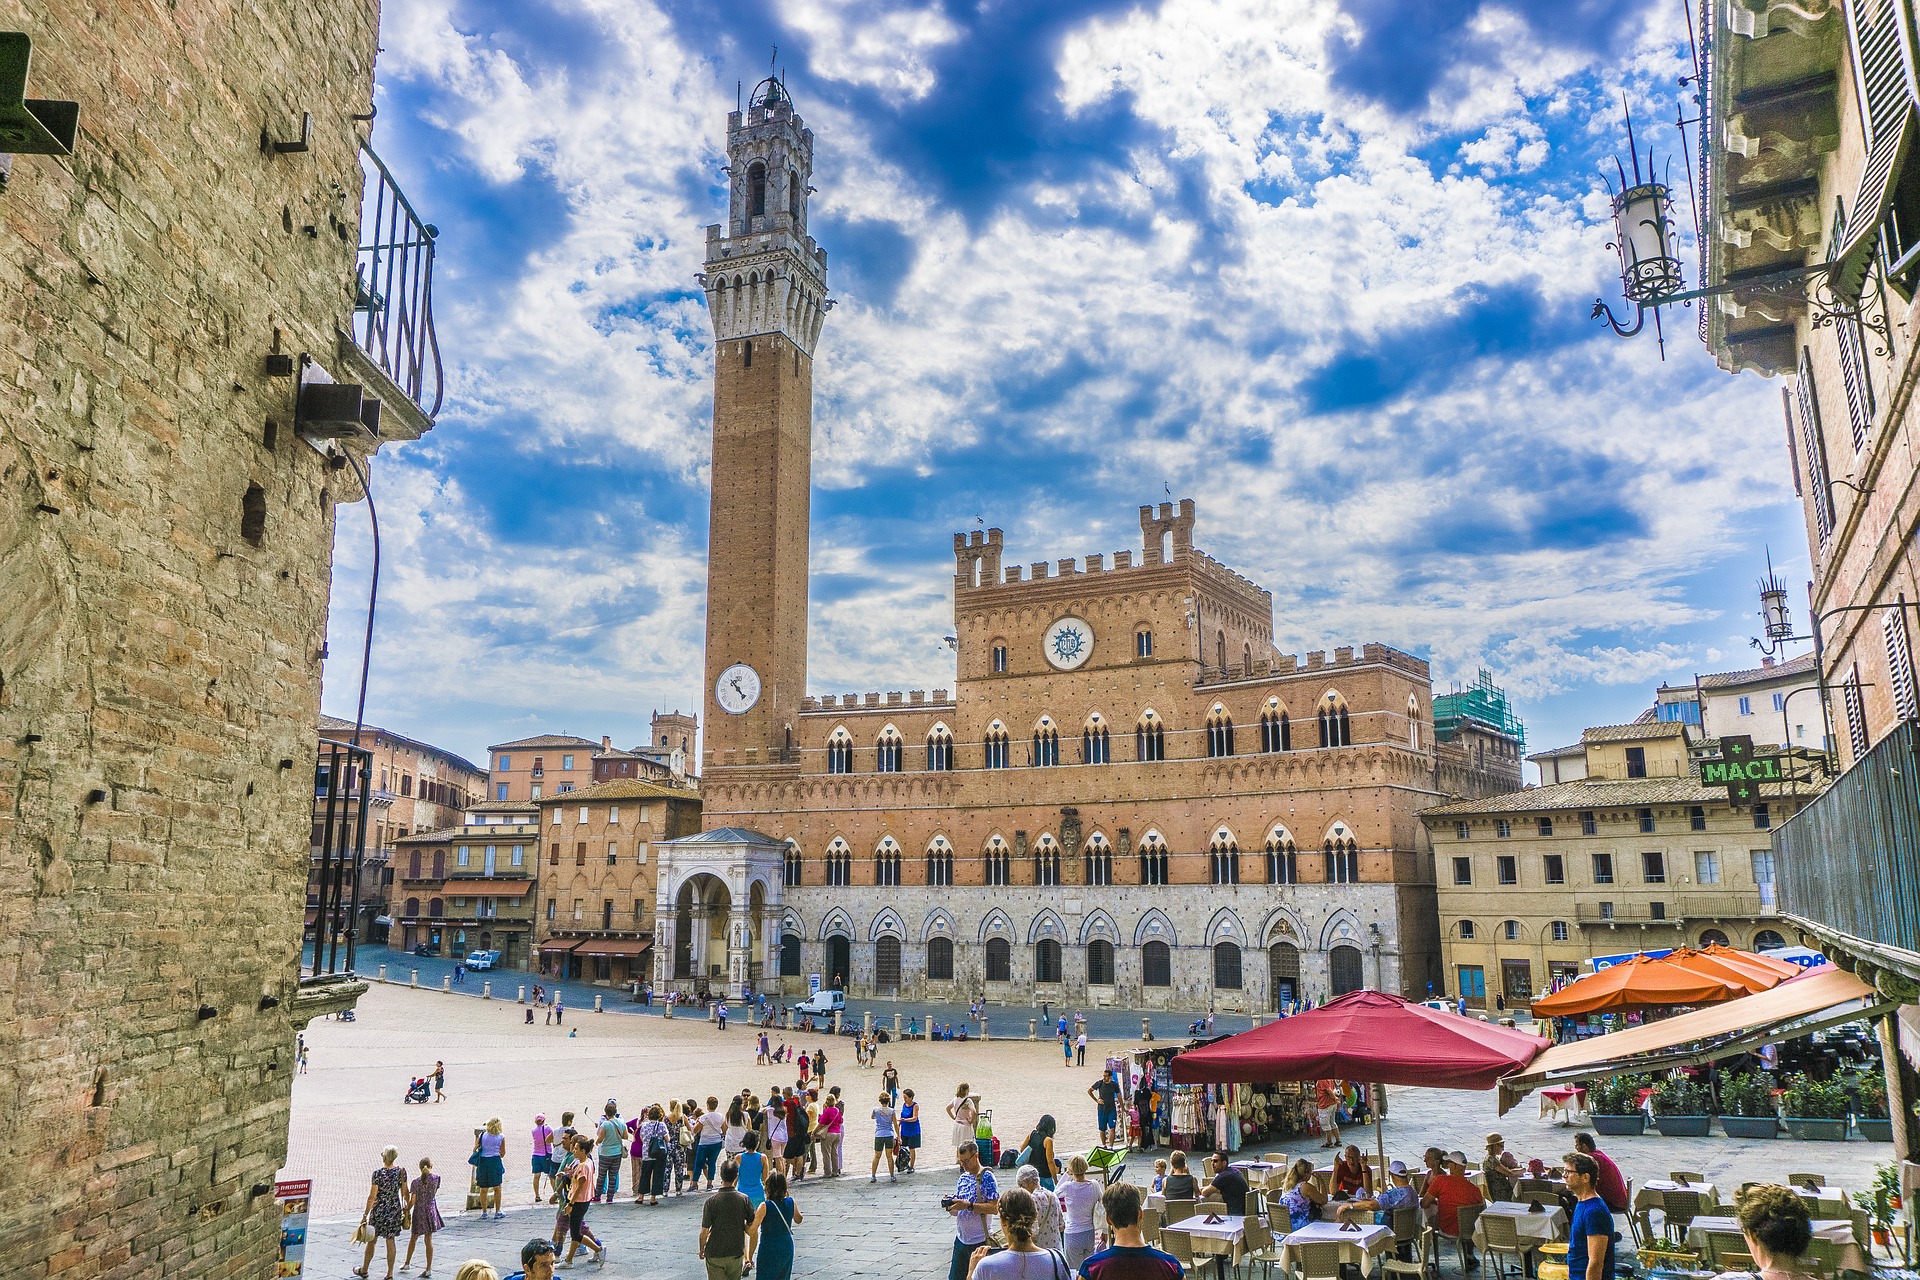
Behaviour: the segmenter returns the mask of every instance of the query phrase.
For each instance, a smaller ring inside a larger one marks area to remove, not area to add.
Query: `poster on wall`
[[[305,1246],[308,1227],[311,1187],[311,1180],[292,1181],[277,1181],[274,1185],[274,1196],[280,1210],[280,1247],[275,1277],[303,1276]]]

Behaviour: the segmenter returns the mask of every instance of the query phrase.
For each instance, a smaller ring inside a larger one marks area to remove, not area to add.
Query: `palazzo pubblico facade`
[[[1521,743],[1491,726],[1470,725],[1436,742],[1428,664],[1379,643],[1296,656],[1275,650],[1272,595],[1194,547],[1194,502],[1140,507],[1140,547],[1053,562],[1005,563],[1000,529],[954,535],[955,689],[826,696],[805,695],[812,354],[826,314],[826,255],[805,231],[813,142],[779,81],[767,80],[728,121],[732,184],[728,226],[709,228],[704,286],[717,335],[702,834],[657,845],[655,985],[803,993],[812,974],[855,995],[1026,1001],[1030,997],[1146,1008],[1263,1009],[1367,986],[1416,995],[1441,978],[1432,854],[1416,812],[1452,797],[1488,795],[1520,786]]]

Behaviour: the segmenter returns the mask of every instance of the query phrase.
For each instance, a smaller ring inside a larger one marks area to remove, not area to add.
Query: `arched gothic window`
[[[1035,877],[1034,884],[1044,886],[1058,886],[1061,882],[1061,872],[1060,849],[1051,834],[1042,834],[1035,844],[1033,854]]]
[[[1095,886],[1110,886],[1113,882],[1112,848],[1104,834],[1095,831],[1088,839],[1084,852],[1086,883]]]
[[[1335,694],[1329,694],[1317,712],[1321,747],[1337,747],[1350,746],[1352,742],[1348,709],[1344,701]]]
[[[1114,948],[1110,940],[1096,939],[1089,943],[1086,950],[1087,983],[1094,986],[1110,986],[1114,984]]]
[[[1422,719],[1417,697],[1410,696],[1407,705],[1407,715],[1409,726],[1409,742],[1412,749],[1416,751],[1421,750],[1421,727]]]
[[[944,724],[936,724],[927,737],[927,770],[932,771],[951,771],[954,767],[952,736]]]
[[[876,743],[876,772],[898,772],[902,770],[903,758],[903,741],[895,728],[889,724],[883,731]]]
[[[1233,942],[1221,941],[1213,947],[1214,984],[1217,989],[1238,990],[1242,985],[1241,948]]]
[[[986,980],[992,982],[1011,982],[1011,950],[1009,941],[1004,938],[995,937],[987,940],[985,954]]]
[[[993,886],[1011,885],[1011,849],[997,833],[989,839],[986,849],[987,876],[986,883]]]
[[[998,720],[990,725],[985,738],[985,767],[991,769],[1010,767],[1010,741],[1004,727]]]
[[[954,947],[952,940],[943,936],[937,936],[928,940],[926,952],[927,978],[934,980],[950,981],[953,977]]]
[[[1276,827],[1269,835],[1266,842],[1267,881],[1271,884],[1298,884],[1297,852],[1294,840],[1283,827]]]
[[[1222,677],[1227,675],[1227,658],[1226,639],[1223,631],[1217,633],[1216,644],[1216,661]]]
[[[852,884],[851,873],[851,851],[844,839],[836,837],[829,844],[826,855],[827,884],[831,886],[848,886]]]
[[[767,199],[767,176],[766,165],[756,160],[749,168],[747,177],[748,185],[748,217],[760,217],[765,215]]]
[[[831,733],[827,747],[827,771],[831,774],[842,774],[851,773],[853,769],[853,745],[851,736],[843,726],[839,726]]]
[[[1233,726],[1231,717],[1224,708],[1216,704],[1206,721],[1206,754],[1211,758],[1228,757],[1234,755]]]
[[[1136,757],[1140,762],[1165,760],[1165,727],[1155,711],[1149,710],[1144,712],[1136,727]]]
[[[1261,749],[1263,753],[1273,753],[1291,750],[1290,720],[1286,711],[1277,698],[1270,698],[1262,711],[1260,720],[1261,738]]]
[[[800,886],[803,882],[803,860],[800,852],[794,841],[788,840],[785,845],[783,882],[787,886]]]
[[[1145,987],[1166,988],[1171,986],[1170,948],[1166,942],[1156,940],[1145,943],[1142,949],[1142,982]]]
[[[1326,882],[1343,884],[1359,882],[1357,845],[1350,831],[1341,825],[1336,825],[1327,836],[1323,848],[1326,859]]]
[[[1224,828],[1215,834],[1210,846],[1211,882],[1216,885],[1236,885],[1240,883],[1239,854],[1237,844],[1230,832]]]
[[[902,883],[901,874],[902,865],[901,852],[897,843],[891,836],[884,838],[876,848],[874,858],[875,877],[874,884],[881,886],[897,886]]]
[[[1061,944],[1055,939],[1045,938],[1034,945],[1035,982],[1058,984],[1061,980]]]
[[[943,836],[936,836],[926,848],[926,883],[931,886],[951,886],[954,882],[953,876],[954,860],[952,848]]]
[[[1059,762],[1059,740],[1057,730],[1049,717],[1043,717],[1035,728],[1032,737],[1031,764],[1037,767],[1056,766]]]
[[[1147,885],[1165,885],[1170,883],[1170,854],[1166,845],[1157,832],[1149,831],[1142,839],[1139,852],[1140,868],[1140,883]]]
[[[1099,713],[1093,713],[1083,727],[1082,742],[1082,764],[1106,764],[1110,762],[1110,743],[1108,726]]]

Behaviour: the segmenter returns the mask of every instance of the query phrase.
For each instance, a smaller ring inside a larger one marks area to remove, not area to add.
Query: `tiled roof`
[[[1564,746],[1545,750],[1531,754],[1526,758],[1531,761],[1537,761],[1542,759],[1566,757],[1585,754],[1585,743],[1575,743]]]
[[[1592,727],[1585,730],[1582,737],[1583,745],[1599,742],[1636,741],[1685,736],[1685,725],[1679,722],[1664,722],[1648,719],[1628,724]]]
[[[512,812],[529,812],[537,807],[537,802],[529,801],[482,801],[464,807],[467,812],[489,813]]]
[[[555,793],[530,803],[535,806],[562,803],[635,799],[650,799],[700,802],[700,792],[686,788],[671,787],[639,779],[616,779],[570,791]]]
[[[462,829],[457,826],[430,832],[417,832],[408,836],[395,838],[394,845],[417,843],[439,843],[448,841]]]
[[[1704,788],[1692,776],[1619,780],[1591,778],[1570,782],[1530,788],[1475,800],[1458,801],[1419,811],[1421,817],[1442,817],[1681,804],[1726,803],[1727,795],[1725,788]],[[1777,785],[1762,790],[1769,796],[1783,794],[1785,790]]]
[[[735,827],[723,827],[678,838],[672,841],[664,842],[678,845],[691,844],[721,844],[754,843],[773,845],[785,844],[783,840],[753,830]]]
[[[490,752],[519,749],[574,747],[596,751],[601,748],[600,741],[562,734],[546,734],[493,745],[488,748]]]
[[[362,746],[366,745],[370,736],[383,737],[444,758],[476,774],[485,774],[487,770],[444,748],[372,724],[362,724],[361,729]],[[353,722],[322,713],[318,720],[318,728],[324,734],[349,742],[354,729]]]
[[[1703,689],[1722,689],[1751,684],[1760,684],[1812,675],[1815,669],[1815,659],[1812,652],[1772,666],[1698,676],[1698,684]]]

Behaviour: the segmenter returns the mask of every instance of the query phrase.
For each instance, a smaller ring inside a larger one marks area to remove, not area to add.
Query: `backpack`
[[[659,1160],[665,1158],[667,1145],[664,1137],[657,1130],[648,1137],[646,1145],[646,1158],[650,1160]]]

